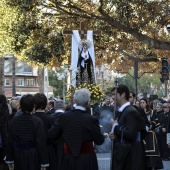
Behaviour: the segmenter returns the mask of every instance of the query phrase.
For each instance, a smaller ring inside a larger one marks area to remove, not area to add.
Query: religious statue
[[[94,72],[94,68],[92,59],[88,50],[90,48],[91,44],[92,43],[88,40],[83,40],[85,39],[81,40],[79,44],[81,48],[78,60],[78,62],[77,66],[79,70],[79,72],[77,72],[76,77],[76,85],[82,84],[84,83],[95,84]]]

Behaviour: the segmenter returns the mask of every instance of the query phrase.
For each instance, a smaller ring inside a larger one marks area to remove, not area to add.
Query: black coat
[[[49,112],[48,110],[46,114],[49,115],[55,113],[55,111],[53,107],[51,110],[50,108]]]
[[[43,121],[45,127],[46,133],[46,138],[48,146],[49,162],[50,166],[49,166],[48,170],[57,170],[57,159],[56,154],[55,143],[53,141],[49,140],[47,140],[47,138],[48,130],[52,127],[53,121],[53,120],[50,115],[48,115],[44,112],[36,112],[32,114],[34,115],[32,116],[35,116],[39,118]]]
[[[167,133],[170,133],[170,115],[168,118],[168,124],[167,129]]]
[[[114,139],[113,144],[113,150],[114,148],[113,155],[113,164],[112,162],[113,168],[111,169],[116,170],[144,170],[146,169],[145,162],[145,155],[143,142],[139,140],[140,141],[135,140],[137,139],[137,133],[141,131],[142,127],[142,120],[141,116],[135,108],[131,105],[129,105],[124,109],[122,113],[120,113],[117,119],[118,119],[118,124],[119,125],[115,126],[114,133],[116,135],[116,139]]]
[[[61,170],[62,162],[64,154],[64,141],[62,137],[61,138],[53,139],[54,143],[54,145],[56,152],[56,158],[57,166],[58,170]],[[52,117],[53,125],[58,118],[59,120],[59,117],[63,114],[65,113],[63,112],[56,112],[50,115],[51,119]]]
[[[104,137],[101,133],[98,120],[96,117],[92,116],[85,111],[84,111],[76,109],[75,110],[69,111],[62,114],[52,127],[49,132],[49,138],[53,138],[55,137],[59,138],[61,137],[63,138],[65,143],[67,144],[71,151],[71,154],[64,154],[64,157],[62,166],[62,170],[92,170],[96,170],[98,169],[97,160],[95,152],[90,153],[86,154],[82,154],[80,153],[81,147],[83,142],[89,141],[93,142],[98,145],[102,144],[104,141]]]
[[[22,113],[22,115],[14,117],[10,122],[8,139],[7,142],[7,151],[6,162],[14,161],[14,169],[19,170],[37,170],[40,168],[40,164],[44,164],[44,165],[49,163],[48,158],[48,153],[46,139],[45,128],[43,123],[42,120],[30,114]]]
[[[35,116],[39,118],[43,121],[46,131],[46,135],[47,134],[49,129],[52,127],[53,123],[52,119],[50,115],[46,115],[46,113],[44,112],[36,112],[32,114],[34,115],[32,116]]]
[[[6,154],[7,141],[8,131],[9,122],[8,121],[8,116],[0,115],[0,132],[2,143],[2,148],[0,148],[0,162],[3,160]]]

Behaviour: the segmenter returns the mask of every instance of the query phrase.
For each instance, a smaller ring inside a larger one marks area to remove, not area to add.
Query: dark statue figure
[[[81,51],[80,52],[77,66],[79,70],[79,71],[76,76],[76,85],[78,86],[80,84],[86,83],[93,84],[95,83],[94,76],[94,68],[92,59],[88,50],[88,45],[85,43],[83,43],[83,46]]]

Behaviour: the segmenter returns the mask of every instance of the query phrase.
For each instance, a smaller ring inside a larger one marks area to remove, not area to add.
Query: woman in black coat
[[[4,96],[6,95],[0,95],[0,139],[1,137],[0,144],[0,170],[7,170],[8,168],[8,167],[4,161],[5,160],[3,160],[6,154],[6,147],[7,139],[8,125],[8,121],[9,111],[6,97]],[[2,141],[2,145],[1,143]]]
[[[49,165],[48,157],[48,153],[46,140],[46,136],[44,124],[40,118],[31,115],[35,105],[35,99],[33,95],[29,94],[26,95],[22,96],[22,97],[20,101],[20,106],[22,111],[22,115],[16,116],[10,121],[9,129],[9,133],[7,143],[7,149],[6,162],[11,170],[15,169],[16,170],[46,170],[46,169]]]
[[[147,133],[145,139],[146,144],[145,145],[145,150],[147,165],[148,170],[150,170],[154,168],[157,169],[161,169],[163,168],[163,164],[162,159],[160,156],[160,154],[159,150],[156,136],[155,132],[156,122],[152,120],[154,120],[153,115],[153,111],[150,107],[148,100],[144,98],[140,99],[140,105],[144,110],[146,114],[148,119],[149,125],[146,129],[147,129]],[[151,149],[154,147],[155,147],[155,149]]]
[[[46,114],[45,109],[47,105],[47,97],[42,93],[37,93],[34,95],[35,101],[35,113],[34,111],[33,116],[40,118],[43,122],[44,123],[46,136],[47,138],[47,133],[48,131],[51,127],[53,122],[51,116]],[[47,141],[48,147],[49,163],[49,165],[48,170],[57,170],[57,163],[55,147],[55,143],[54,143],[50,140]]]

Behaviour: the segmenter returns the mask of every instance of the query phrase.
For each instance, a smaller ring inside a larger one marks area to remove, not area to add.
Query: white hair
[[[64,102],[65,101],[59,99],[55,101],[54,104],[54,108],[56,109],[60,108],[64,108],[65,107]]]
[[[90,100],[91,93],[90,92],[87,88],[81,88],[83,89],[76,90],[74,96],[75,104],[76,102],[77,106],[83,106],[83,107],[87,105],[89,100]]]

